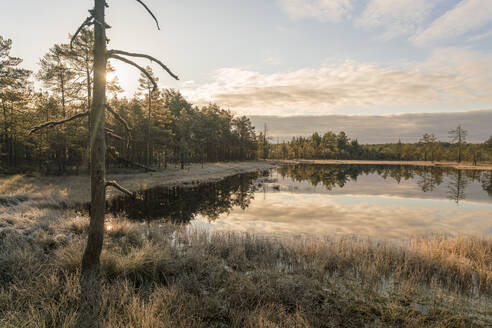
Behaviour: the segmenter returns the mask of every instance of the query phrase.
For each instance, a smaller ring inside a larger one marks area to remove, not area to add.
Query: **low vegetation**
[[[103,272],[101,319],[106,327],[393,327],[486,327],[492,325],[492,239],[488,237],[457,237],[431,236],[395,242],[351,237],[278,237],[231,233],[208,232],[156,222],[134,223],[113,216],[106,221],[106,242],[101,259]],[[7,223],[3,216],[0,231],[0,327],[74,327],[79,311],[80,265],[89,219],[70,210],[39,208],[37,216],[44,219],[26,229],[19,216]]]

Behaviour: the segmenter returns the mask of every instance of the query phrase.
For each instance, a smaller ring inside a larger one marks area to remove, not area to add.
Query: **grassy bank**
[[[492,237],[458,237],[429,236],[398,242],[352,237],[279,237],[233,233],[209,232],[157,222],[135,223],[119,217],[107,217],[107,230],[102,260],[102,303],[100,318],[107,327],[490,327],[492,323]],[[9,176],[0,180],[0,327],[74,327],[80,310],[79,295],[80,262],[87,235],[88,217],[70,208],[86,200],[87,177],[41,177]],[[155,173],[121,175],[113,177],[132,190],[158,185],[188,184],[217,179],[227,175],[271,167],[266,163],[237,163],[194,166],[184,172],[177,169]]]
[[[67,218],[66,209],[90,202],[90,181],[88,175],[57,176],[0,175],[0,230],[8,228],[25,230],[27,234],[43,225],[52,225],[54,221]],[[132,191],[159,186],[167,186],[190,185],[219,180],[227,176],[243,173],[264,170],[274,167],[273,163],[249,161],[249,162],[209,163],[203,165],[193,164],[182,170],[175,166],[157,172],[108,174],[107,179],[117,181],[126,188]],[[110,187],[107,191],[107,199],[122,194]]]
[[[445,327],[486,327],[492,325],[492,239],[473,237],[446,238],[432,237],[413,239],[401,244],[350,237],[289,238],[281,239],[243,234],[202,232],[155,222],[149,225],[128,222],[124,219],[112,218],[107,221],[107,236],[102,259],[103,281],[101,318],[106,327]],[[29,232],[6,228],[0,232],[0,327],[73,327],[79,310],[79,268],[89,219],[66,213],[67,217],[55,224],[39,226]]]

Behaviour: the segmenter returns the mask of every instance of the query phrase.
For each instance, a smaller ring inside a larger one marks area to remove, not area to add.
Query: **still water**
[[[285,166],[269,171],[232,176],[218,182],[189,187],[157,188],[141,191],[135,199],[123,197],[114,200],[108,206],[111,213],[124,215],[133,220],[162,220],[189,224],[210,229],[267,233],[322,234],[352,234],[392,238],[399,238],[433,233],[446,234],[492,234],[492,171],[464,171],[448,168],[370,165],[311,165],[304,164]]]

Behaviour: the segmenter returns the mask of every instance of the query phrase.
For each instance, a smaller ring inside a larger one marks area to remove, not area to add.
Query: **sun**
[[[106,82],[111,82],[115,80],[115,79],[119,79],[118,74],[116,74],[116,71],[112,71],[114,72],[107,72],[106,77]]]

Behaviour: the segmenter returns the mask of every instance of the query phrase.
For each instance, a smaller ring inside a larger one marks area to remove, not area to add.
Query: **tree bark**
[[[90,130],[91,138],[90,142],[91,156],[90,162],[91,162],[90,172],[91,176],[91,199],[90,222],[87,245],[83,256],[82,265],[82,274],[85,276],[91,276],[99,273],[100,259],[100,255],[102,250],[104,234],[105,194],[105,154],[106,150],[105,141],[105,114],[106,72],[106,33],[104,25],[105,19],[105,0],[95,0],[94,16],[96,20],[104,24],[95,24],[94,29],[95,50],[94,55],[94,83],[93,98],[90,119]]]
[[[91,196],[90,223],[86,248],[83,255],[82,264],[81,291],[80,301],[81,307],[76,327],[101,327],[100,315],[101,303],[100,254],[102,250],[104,234],[105,200],[105,155],[106,151],[105,140],[105,119],[106,65],[107,60],[106,55],[105,8],[106,4],[105,0],[95,0],[94,18],[103,24],[95,24],[94,31],[95,40],[94,61],[94,87],[93,98],[90,116],[90,154]]]

